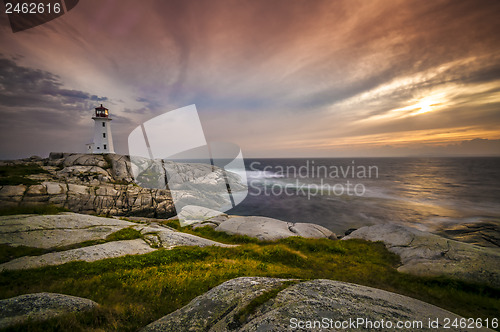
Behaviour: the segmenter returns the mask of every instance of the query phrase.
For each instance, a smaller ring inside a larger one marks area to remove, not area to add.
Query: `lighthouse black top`
[[[108,117],[108,109],[106,108],[101,104],[101,106],[95,108],[95,117],[99,117],[106,118]]]

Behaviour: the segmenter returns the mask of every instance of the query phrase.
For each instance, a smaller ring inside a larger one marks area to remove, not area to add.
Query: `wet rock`
[[[469,243],[481,246],[500,248],[500,221],[496,223],[492,222],[459,223],[452,225],[446,225],[446,229],[438,229],[437,234],[463,242]]]
[[[349,228],[349,229],[345,231],[344,235],[346,236],[351,234],[353,232],[357,230],[356,228]]]

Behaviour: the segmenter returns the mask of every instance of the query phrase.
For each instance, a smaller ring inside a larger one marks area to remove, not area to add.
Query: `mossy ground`
[[[26,177],[28,175],[45,173],[49,173],[38,165],[33,163],[31,164],[27,164],[11,166],[0,166],[0,185],[21,185],[19,184],[29,185],[38,184],[40,181],[33,180]]]
[[[61,212],[67,212],[71,211],[65,208],[49,204],[42,205],[27,205],[8,207],[0,207],[0,216],[7,215],[29,214],[52,215],[57,214]]]
[[[89,263],[83,262],[74,262],[62,265],[22,271],[7,271],[0,273],[0,298],[6,298],[28,293],[41,292],[54,292],[84,297],[98,302],[102,306],[89,313],[70,314],[41,323],[33,322],[11,329],[13,331],[133,331],[187,304],[190,300],[229,279],[244,276],[260,276],[305,279],[330,279],[350,282],[388,290],[423,300],[467,317],[496,317],[500,309],[500,290],[483,285],[477,285],[444,278],[423,278],[400,273],[396,269],[399,263],[399,258],[385,249],[384,245],[360,240],[336,241],[325,239],[313,239],[291,238],[273,242],[260,242],[254,239],[218,233],[214,234],[208,227],[194,230],[187,228],[188,232],[228,243],[241,243],[238,247],[231,248],[211,247],[178,247],[171,250],[162,249],[148,254],[110,259]],[[118,239],[139,236],[135,232],[128,230],[116,235]]]

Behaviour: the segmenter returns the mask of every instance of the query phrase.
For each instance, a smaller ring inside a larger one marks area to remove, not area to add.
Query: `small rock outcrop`
[[[343,238],[343,240],[357,238],[372,241],[382,241],[390,251],[400,256],[402,264],[398,269],[399,271],[424,276],[434,276],[443,275],[473,282],[479,282],[489,284],[495,287],[500,287],[500,250],[496,248],[482,247],[449,239],[433,234],[394,224],[383,224],[363,227]]]
[[[293,281],[271,278],[243,277],[230,280],[193,299],[188,305],[146,326],[141,332],[170,331],[286,331],[294,330],[307,331],[326,331],[393,330],[420,331],[429,329],[429,321],[439,320],[440,324],[433,329],[443,327],[444,318],[455,319],[461,317],[448,311],[412,298],[373,288],[343,282],[328,280],[315,280],[303,282]],[[422,322],[406,328],[396,328],[397,322]],[[392,324],[390,328],[370,327],[369,323],[379,325],[382,320],[386,324]],[[265,299],[258,301],[253,300],[264,295]],[[266,297],[273,289],[276,293]]]
[[[0,328],[4,328],[25,322],[29,320],[38,321],[46,320],[64,314],[78,312],[88,311],[98,306],[96,302],[84,298],[54,293],[33,293],[19,296],[7,299],[0,300]]]

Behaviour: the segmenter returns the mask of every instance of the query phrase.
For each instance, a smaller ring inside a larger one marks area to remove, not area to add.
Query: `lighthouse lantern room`
[[[109,110],[102,105],[99,107],[95,108],[95,113],[92,118],[94,121],[94,134],[93,143],[87,144],[87,153],[114,153],[114,149],[111,130],[110,125],[111,118],[109,118]]]

